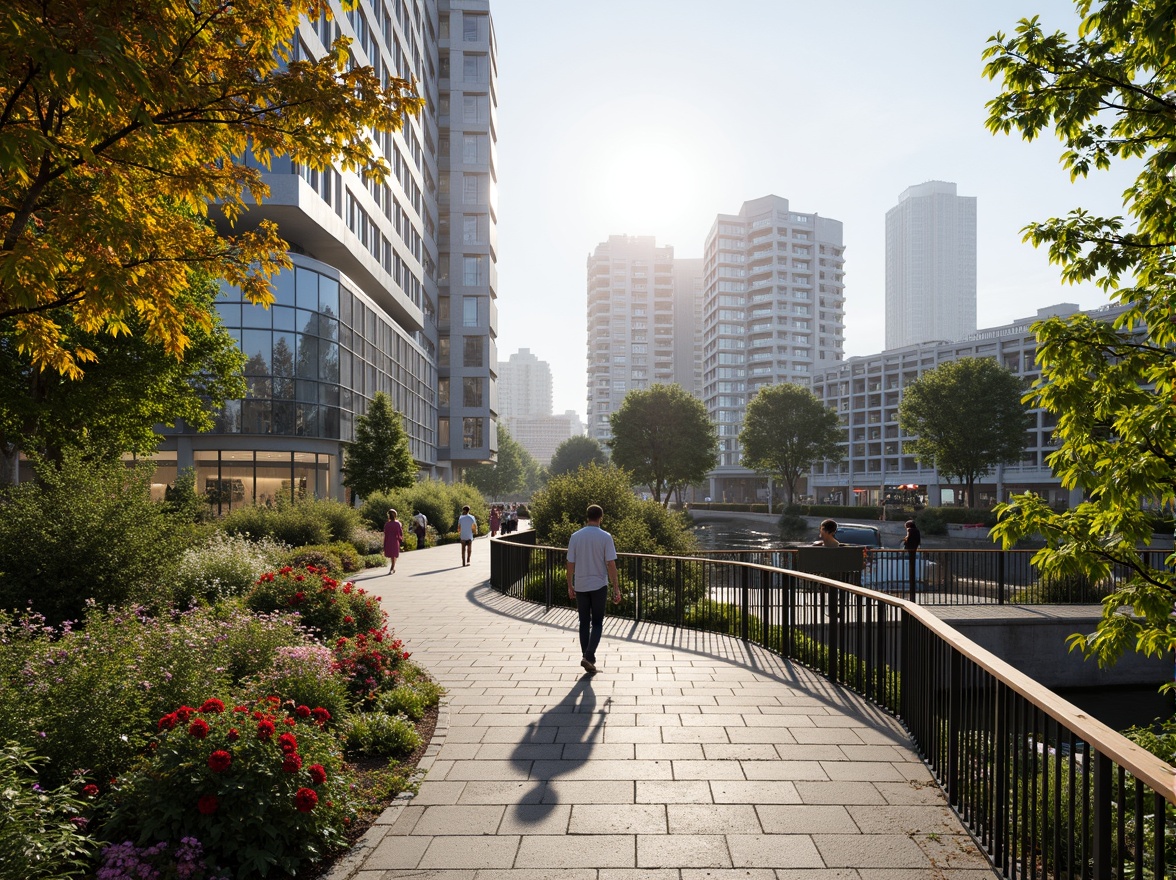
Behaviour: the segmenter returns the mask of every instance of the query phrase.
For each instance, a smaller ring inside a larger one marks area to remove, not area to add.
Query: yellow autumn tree
[[[290,265],[284,243],[271,223],[219,233],[208,217],[213,204],[234,224],[249,205],[269,194],[259,172],[277,155],[319,169],[335,162],[382,182],[391,169],[372,147],[371,131],[396,130],[423,105],[411,81],[393,77],[384,85],[373,69],[352,64],[348,40],[340,38],[320,60],[295,60],[291,43],[300,18],[330,15],[325,0],[186,0],[8,0],[0,17],[0,320],[6,334],[37,367],[77,378],[95,352],[71,342],[63,330],[67,323],[89,333],[128,334],[133,326],[176,357],[183,355],[192,321],[207,327],[211,316],[191,311],[192,298],[182,296],[194,268],[241,287],[250,302],[269,303],[269,276]]]

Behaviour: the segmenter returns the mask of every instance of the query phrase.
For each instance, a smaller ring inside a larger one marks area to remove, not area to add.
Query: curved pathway
[[[357,579],[381,597],[397,635],[448,691],[434,741],[421,766],[428,772],[416,796],[391,806],[330,879],[385,880],[402,877],[484,880],[694,880],[698,878],[908,880],[922,878],[992,878],[993,874],[893,717],[802,667],[736,639],[611,618],[607,620],[595,677],[581,671],[575,614],[514,601],[489,590],[489,541],[478,539],[470,567],[461,567],[457,544],[401,555],[396,575],[368,574]]]

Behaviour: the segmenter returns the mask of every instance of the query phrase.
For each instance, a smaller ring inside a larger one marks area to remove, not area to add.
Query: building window
[[[484,367],[484,338],[480,336],[463,336],[463,367]]]
[[[478,297],[472,296],[463,296],[463,326],[468,327],[477,327],[479,324],[479,301]]]
[[[448,447],[450,444],[450,419],[446,417],[442,417],[438,419],[438,444],[442,447]]]
[[[467,13],[462,16],[463,30],[463,42],[477,42],[484,39],[483,34],[484,26],[483,21],[485,16],[476,15]]]
[[[486,123],[486,96],[480,95],[463,95],[463,121],[466,123]]]
[[[483,187],[481,175],[463,175],[463,191],[462,196],[463,204],[482,204],[483,200]]]
[[[465,408],[481,408],[484,404],[484,392],[483,392],[485,380],[481,377],[467,377],[463,379],[463,404]]]
[[[465,82],[480,83],[486,83],[488,78],[488,56],[479,54],[466,54],[463,59],[463,77]]]
[[[463,215],[463,242],[467,244],[479,244],[484,243],[484,235],[483,231],[485,227],[484,217],[479,215]]]
[[[463,256],[463,284],[466,286],[478,286],[485,283],[484,274],[484,257],[480,255]]]
[[[480,165],[486,162],[488,158],[487,139],[486,135],[472,134],[465,134],[462,141],[463,151],[463,163],[471,165]]]
[[[483,429],[484,419],[475,417],[467,417],[462,419],[463,425],[463,448],[468,449],[476,449],[483,447]]]
[[[448,407],[450,403],[450,379],[447,377],[440,377],[438,380],[438,405],[441,407]]]

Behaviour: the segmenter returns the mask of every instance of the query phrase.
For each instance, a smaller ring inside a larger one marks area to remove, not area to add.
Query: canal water
[[[1128,727],[1150,725],[1156,718],[1172,716],[1176,711],[1176,695],[1162,695],[1151,685],[1135,687],[1060,689],[1056,691],[1062,697],[1114,729],[1122,730]],[[693,529],[701,550],[771,550],[784,548],[785,544],[773,524],[764,519],[737,520],[733,518],[700,523]]]

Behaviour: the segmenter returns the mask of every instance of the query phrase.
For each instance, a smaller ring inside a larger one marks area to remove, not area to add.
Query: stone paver
[[[471,567],[462,568],[456,545],[404,554],[395,575],[371,574],[356,579],[381,598],[397,635],[446,690],[436,735],[420,769],[426,773],[415,797],[395,802],[327,880],[391,880],[398,877],[474,880],[883,880],[932,877],[975,880],[992,874],[895,719],[806,669],[740,640],[609,618],[593,678],[581,671],[574,613],[545,609],[502,596],[487,588],[489,541],[477,540]]]

